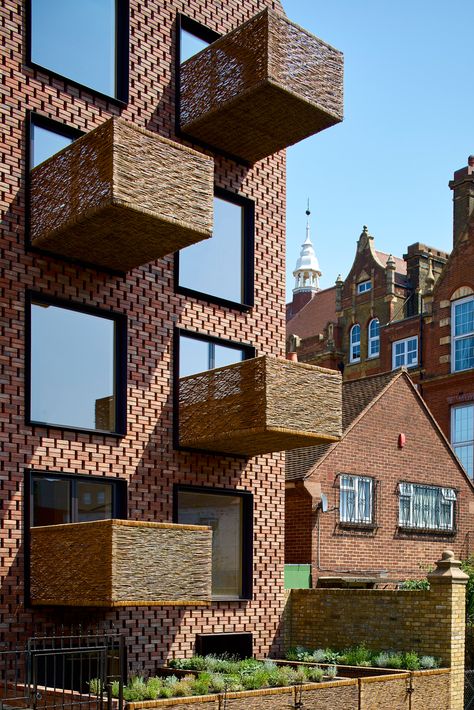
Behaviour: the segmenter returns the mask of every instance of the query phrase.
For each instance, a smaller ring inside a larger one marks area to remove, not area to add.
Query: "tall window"
[[[373,479],[368,477],[354,476],[343,474],[340,478],[340,522],[359,524],[369,524],[373,522]]]
[[[238,491],[226,491],[218,489],[205,489],[177,486],[175,490],[175,519],[177,523],[207,525],[212,527],[212,594],[214,599],[231,599],[250,598],[252,585],[252,544],[253,502],[251,494]]]
[[[123,101],[127,101],[128,85],[128,0],[81,0],[77,2],[61,0],[29,0],[29,12],[31,32],[29,51],[29,61],[36,67],[47,70],[61,77],[105,95]]]
[[[452,315],[451,319],[452,327],[452,371],[460,371],[474,368],[474,296],[470,296],[452,303]]]
[[[51,426],[89,430],[120,434],[125,433],[126,405],[126,321],[123,316],[50,299],[38,294],[31,294],[28,310],[30,336],[29,369],[29,423]]]
[[[398,341],[392,342],[392,368],[396,369],[400,367],[412,367],[418,365],[418,336],[413,336],[415,337],[408,338]]]
[[[454,450],[461,463],[469,476],[473,479],[474,473],[474,403],[453,406],[451,410],[451,442]]]
[[[178,257],[178,282],[179,290],[188,294],[223,303],[231,306],[252,307],[253,300],[254,204],[248,199],[216,189],[214,201],[214,224],[212,237],[181,250]]]
[[[30,495],[30,517],[29,522],[31,526],[54,525],[75,522],[84,522],[115,518],[126,518],[126,483],[122,481],[89,476],[78,476],[63,474],[55,474],[33,471],[30,475],[29,485]]]
[[[399,483],[399,527],[430,530],[449,531],[454,531],[456,493],[454,489],[408,483]]]
[[[360,360],[361,346],[361,331],[359,323],[352,326],[350,333],[350,362],[357,362]]]
[[[368,329],[368,356],[369,358],[378,356],[380,352],[380,329],[379,320],[375,318],[370,321]]]

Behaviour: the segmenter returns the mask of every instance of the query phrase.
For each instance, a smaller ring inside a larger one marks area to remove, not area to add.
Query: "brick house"
[[[300,361],[321,365],[343,371],[345,380],[386,372],[401,366],[406,367],[445,434],[453,445],[470,477],[474,475],[474,233],[472,214],[474,203],[474,157],[470,157],[466,167],[456,171],[450,185],[453,192],[453,251],[449,254],[420,243],[410,245],[403,259],[382,253],[375,249],[373,238],[365,227],[358,241],[355,259],[346,280],[338,277],[335,287],[322,291],[303,283],[297,270],[293,300],[287,307],[287,350],[296,352]]]
[[[343,579],[356,577],[360,582],[385,584],[408,578],[422,577],[437,554],[448,546],[461,558],[471,553],[474,524],[474,488],[423,400],[405,370],[346,381],[343,385],[343,438],[337,443],[288,451],[286,463],[286,564],[312,564],[312,584],[340,584]],[[324,509],[321,501],[325,495]]]
[[[267,276],[283,273],[285,230],[285,147],[342,119],[342,54],[288,22],[278,0],[244,0],[240,3],[139,0],[93,6],[98,15],[86,16],[83,3],[47,3],[6,0],[0,10],[4,34],[2,104],[6,109],[2,126],[3,171],[1,180],[3,280],[2,417],[0,636],[0,643],[20,643],[37,628],[71,623],[98,624],[126,631],[129,670],[148,672],[172,655],[191,655],[199,635],[251,633],[251,650],[259,656],[278,650],[280,618],[283,606],[284,462],[280,451],[313,440],[338,437],[337,411],[330,426],[316,430],[296,417],[284,437],[277,413],[287,411],[277,392],[272,422],[257,409],[269,391],[257,388],[270,370],[277,379],[298,371],[314,393],[337,394],[340,378],[278,359],[284,355],[284,280]],[[297,82],[287,87],[284,64],[295,50],[307,58],[303,95]],[[231,94],[208,95],[210,67]],[[271,44],[267,35],[285,37],[279,57],[262,55]],[[255,72],[257,64],[282,77],[271,84]],[[256,410],[252,442],[243,427],[250,420],[249,399]],[[222,407],[231,401],[235,419],[230,422]],[[274,127],[271,135],[261,131],[267,121]]]

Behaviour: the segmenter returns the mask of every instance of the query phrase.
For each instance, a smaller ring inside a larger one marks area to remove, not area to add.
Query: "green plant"
[[[306,676],[309,681],[314,682],[322,682],[324,673],[322,669],[318,667],[310,667],[306,669]]]
[[[461,562],[461,569],[468,575],[468,579],[466,587],[466,618],[468,622],[472,624],[474,621],[474,556],[471,556]]]
[[[438,667],[439,663],[435,657],[431,656],[422,656],[419,660],[420,668],[425,669],[430,669]]]
[[[103,690],[103,685],[102,681],[98,678],[93,678],[88,682],[89,690],[90,694],[95,695],[100,695]]]
[[[407,579],[401,583],[399,588],[404,591],[430,590],[430,584],[427,579]]]
[[[420,664],[419,658],[417,653],[413,652],[407,652],[403,654],[403,663],[402,667],[411,670],[419,670]]]
[[[144,699],[154,700],[159,697],[162,684],[162,680],[158,677],[150,677],[146,682],[146,686],[144,694]]]
[[[337,677],[337,666],[335,665],[331,665],[326,668],[326,676],[332,679]]]
[[[344,650],[339,662],[346,665],[369,666],[373,655],[364,644],[361,644]]]

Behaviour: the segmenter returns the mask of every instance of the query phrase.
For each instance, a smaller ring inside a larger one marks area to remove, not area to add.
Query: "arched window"
[[[380,350],[380,344],[379,321],[376,317],[369,322],[368,331],[368,358],[379,356]]]
[[[360,349],[361,331],[359,323],[352,326],[350,333],[350,362],[356,362],[360,360]]]

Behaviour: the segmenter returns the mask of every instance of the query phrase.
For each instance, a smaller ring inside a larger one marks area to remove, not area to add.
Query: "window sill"
[[[397,529],[399,533],[414,535],[433,535],[443,537],[454,537],[458,531],[455,529],[445,530],[434,528],[423,528],[404,526],[399,525]]]
[[[72,432],[83,433],[93,435],[104,436],[118,438],[122,438],[126,435],[126,431],[122,432],[113,432],[105,430],[91,429],[58,424],[46,423],[27,419],[25,423],[27,426],[44,428],[49,430],[53,429],[65,432]]]
[[[361,362],[361,358],[357,358],[359,359],[354,359],[349,361],[348,365],[350,365],[357,364]]]
[[[188,288],[183,286],[176,286],[176,293],[182,295],[193,298],[200,301],[204,301],[206,303],[219,305],[231,309],[237,310],[241,312],[247,312],[251,311],[253,307],[253,303],[246,304],[246,303],[235,302]]]
[[[367,531],[372,531],[377,529],[378,525],[374,523],[360,523],[344,521],[339,521],[338,527],[344,529],[356,530]]]
[[[69,85],[82,91],[89,93],[94,99],[96,98],[104,100],[124,109],[128,104],[128,94],[126,97],[122,98],[111,96],[79,82],[48,68],[29,60],[26,65],[35,72],[40,72],[47,75],[49,77],[64,82],[66,94],[68,91],[67,86]]]

